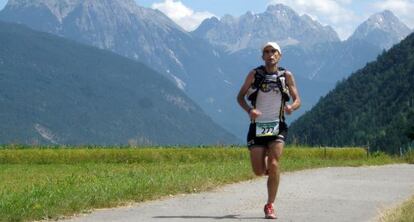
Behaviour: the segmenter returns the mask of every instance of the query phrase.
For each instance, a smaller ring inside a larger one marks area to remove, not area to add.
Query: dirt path
[[[278,221],[316,221],[320,222],[343,221],[375,221],[377,216],[385,209],[392,207],[408,198],[414,194],[414,165],[399,164],[394,165],[367,167],[337,167],[308,170],[283,174],[276,205]],[[146,202],[126,207],[98,210],[90,214],[76,217],[66,221],[89,221],[93,222],[110,221],[158,221],[162,222],[179,221],[263,221],[263,206],[266,199],[265,178],[225,186],[210,192],[182,195],[162,200]]]

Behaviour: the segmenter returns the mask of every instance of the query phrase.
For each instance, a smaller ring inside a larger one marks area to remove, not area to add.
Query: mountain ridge
[[[0,22],[0,105],[6,109],[0,109],[0,143],[45,144],[57,144],[80,145],[85,144],[108,145],[187,145],[240,143],[235,137],[216,124],[191,100],[179,89],[163,76],[144,65],[108,51],[85,45],[53,35],[32,30],[22,25]]]
[[[197,36],[208,40],[213,44],[224,47],[228,51],[233,52],[247,48],[259,48],[263,43],[271,40],[279,42],[283,46],[299,44],[310,45],[321,42],[340,41],[337,33],[330,26],[323,26],[315,20],[310,19],[306,16],[299,16],[294,10],[287,6],[280,4],[269,5],[263,13],[254,14],[250,11],[239,17],[234,17],[230,15],[225,15],[219,20],[216,18],[207,19],[201,23],[199,27],[191,33]],[[279,30],[268,29],[268,27],[277,26]]]

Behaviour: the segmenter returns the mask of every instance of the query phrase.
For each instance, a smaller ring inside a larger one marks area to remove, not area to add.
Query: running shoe
[[[273,204],[269,203],[264,206],[265,219],[276,219],[276,216],[275,211],[273,207]]]

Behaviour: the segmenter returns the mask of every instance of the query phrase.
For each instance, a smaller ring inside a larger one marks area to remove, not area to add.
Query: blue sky
[[[300,14],[307,14],[324,25],[330,25],[336,30],[342,39],[346,39],[354,31],[356,27],[371,15],[386,9],[390,10],[406,24],[411,28],[414,28],[414,0],[134,0],[141,6],[152,8],[156,8],[162,11],[178,24],[187,30],[194,30],[200,23],[204,19],[212,16],[221,17],[226,14],[235,16],[239,16],[249,11],[256,13],[264,12],[269,4],[281,3],[289,6]],[[0,0],[0,8],[1,10],[8,0]]]

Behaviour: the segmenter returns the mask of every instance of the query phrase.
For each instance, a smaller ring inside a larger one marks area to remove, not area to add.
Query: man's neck
[[[265,70],[266,68],[267,73],[273,73],[277,72],[278,68],[276,63],[275,65],[265,65]]]

